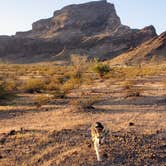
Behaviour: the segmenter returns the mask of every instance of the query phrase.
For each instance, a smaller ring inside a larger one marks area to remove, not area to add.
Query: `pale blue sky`
[[[22,31],[31,30],[31,23],[39,19],[51,17],[54,11],[63,7],[64,6],[75,3],[81,3],[88,2],[91,0],[0,0],[0,23],[1,21],[0,30],[0,35],[10,35],[15,34],[16,31]],[[118,14],[120,17],[123,24],[128,25],[133,28],[143,28],[143,27],[151,24],[155,26],[157,31],[159,34],[164,31],[166,31],[166,0],[108,0],[109,2],[114,3]]]

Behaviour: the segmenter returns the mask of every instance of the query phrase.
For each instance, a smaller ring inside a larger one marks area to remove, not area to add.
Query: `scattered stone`
[[[5,136],[4,138],[0,139],[0,144],[4,144],[6,140]]]
[[[16,133],[16,131],[15,130],[11,130],[8,134],[9,135],[15,135]]]
[[[129,126],[134,126],[135,125],[132,121],[131,123],[130,121]]]

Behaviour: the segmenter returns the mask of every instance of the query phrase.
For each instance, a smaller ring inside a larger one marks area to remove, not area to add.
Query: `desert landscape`
[[[0,55],[1,59],[0,66],[0,166],[113,166],[145,166],[166,166],[166,34],[165,32],[160,35],[156,35],[154,27],[150,26],[140,30],[131,29],[121,24],[113,5],[105,1],[97,1],[79,5],[69,6],[55,12],[53,18],[45,20],[41,20],[33,24],[33,30],[26,32],[19,32],[13,37],[0,37]],[[102,161],[97,161],[90,131],[91,125],[96,122],[101,122],[110,132],[110,146],[107,150],[102,152]],[[101,16],[96,10],[100,6],[108,11]],[[78,19],[73,12],[80,10],[79,15],[82,21],[78,24]],[[90,12],[83,15],[89,7],[93,8]],[[93,13],[92,17],[87,22],[86,18]],[[98,23],[98,17],[103,18]]]
[[[165,137],[166,133],[165,130],[166,124],[165,120],[166,116],[166,65],[157,65],[142,67],[137,66],[129,67],[115,67],[101,77],[98,72],[94,72],[88,69],[99,64],[94,62],[87,65],[86,72],[77,64],[73,65],[68,68],[61,66],[53,66],[48,68],[46,64],[38,65],[31,65],[27,66],[17,65],[17,72],[13,73],[8,69],[16,69],[16,65],[1,65],[1,71],[5,71],[6,77],[15,78],[15,82],[19,84],[21,79],[28,82],[23,84],[25,87],[18,85],[13,85],[11,79],[8,83],[8,88],[15,88],[22,92],[6,100],[5,98],[2,100],[3,104],[0,108],[0,124],[1,128],[0,133],[0,161],[1,165],[111,165],[165,165]],[[90,127],[95,121],[99,121],[105,124],[110,131],[111,135],[110,137],[111,147],[108,157],[101,163],[97,163],[96,157],[90,135]],[[46,87],[42,87],[42,78],[50,84],[43,83]],[[62,80],[64,78],[65,82],[58,85],[58,80]],[[58,86],[63,87],[63,92],[58,91]],[[33,72],[39,73],[35,79]],[[84,71],[78,76],[80,69]],[[80,58],[77,62],[82,63]],[[5,94],[7,99],[9,94]],[[23,70],[27,72],[20,72]],[[60,68],[62,73],[59,72]],[[67,81],[65,80],[69,76]]]

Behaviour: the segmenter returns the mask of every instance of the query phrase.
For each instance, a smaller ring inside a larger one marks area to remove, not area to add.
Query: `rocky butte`
[[[142,43],[151,39],[157,36],[155,29],[152,25],[146,27],[142,29],[132,29],[126,25],[122,25],[121,21],[116,12],[114,5],[104,0],[82,4],[78,4],[70,5],[65,7],[60,10],[54,12],[53,17],[47,19],[43,19],[33,23],[32,26],[32,30],[25,32],[18,32],[13,36],[0,36],[0,58],[3,60],[7,60],[14,63],[26,63],[57,60],[68,60],[71,54],[86,55],[91,58],[96,57],[102,60],[111,59],[119,55],[135,48]]]

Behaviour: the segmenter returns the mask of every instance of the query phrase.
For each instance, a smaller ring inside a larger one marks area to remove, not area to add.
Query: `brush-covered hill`
[[[95,1],[83,4],[76,4],[67,6],[55,12],[51,18],[45,19],[40,20],[32,24],[32,30],[25,32],[18,32],[13,36],[0,36],[0,59],[10,61],[8,62],[23,63],[36,62],[58,60],[68,60],[71,54],[75,54],[86,55],[90,57],[96,57],[102,60],[105,59],[110,59],[118,55],[127,51],[132,48],[136,47],[142,43],[157,36],[154,26],[148,26],[142,29],[132,29],[129,27],[122,24],[116,12],[114,5],[104,0],[100,1]]]
[[[165,32],[161,34],[161,35],[143,43],[132,50],[128,52],[122,54],[115,58],[111,60],[111,64],[113,65],[120,64],[118,65],[133,64],[150,63],[157,63],[166,61],[166,32]]]

